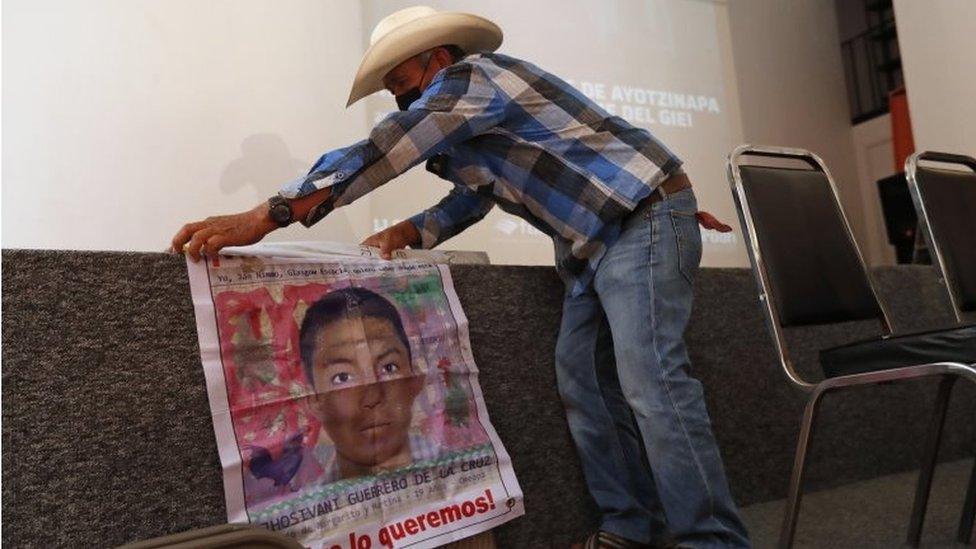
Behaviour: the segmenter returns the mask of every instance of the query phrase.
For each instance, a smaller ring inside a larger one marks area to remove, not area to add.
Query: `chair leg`
[[[976,521],[976,460],[975,460],[968,487],[957,537],[957,541],[963,544],[971,544],[973,541],[973,535],[974,521]]]
[[[778,545],[779,549],[787,549],[792,547],[801,503],[803,482],[806,470],[806,459],[811,442],[816,418],[821,399],[824,393],[817,391],[811,397],[806,406],[797,445],[786,508]]]
[[[957,378],[956,376],[944,376],[940,382],[935,405],[927,435],[927,441],[919,473],[907,538],[907,544],[911,547],[919,547],[929,497],[947,412],[952,389]]]

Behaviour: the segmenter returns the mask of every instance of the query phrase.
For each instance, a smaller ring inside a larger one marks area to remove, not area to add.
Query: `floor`
[[[917,472],[910,472],[873,479],[819,492],[804,494],[794,548],[887,548],[906,547],[905,540],[914,492]],[[954,542],[966,488],[973,465],[971,459],[938,465],[936,472],[920,547],[929,549],[968,547]],[[775,547],[783,516],[785,500],[756,504],[742,509],[743,518],[749,527],[752,540],[757,549]]]

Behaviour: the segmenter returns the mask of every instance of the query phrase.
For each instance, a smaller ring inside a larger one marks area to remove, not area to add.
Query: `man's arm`
[[[408,111],[392,113],[375,127],[369,138],[351,146],[324,154],[307,175],[285,186],[279,194],[291,201],[295,219],[307,226],[314,224],[336,207],[347,205],[420,162],[493,127],[503,121],[508,101],[479,68],[469,63],[459,63],[443,70]],[[173,251],[179,251],[189,242],[187,252],[197,260],[201,247],[209,253],[215,253],[225,246],[253,244],[278,227],[269,218],[267,204],[262,203],[250,211],[228,216],[219,216],[185,225],[172,241]]]
[[[333,188],[330,202],[314,209],[301,221],[307,226],[315,223],[335,208],[347,205],[418,164],[496,126],[504,120],[509,100],[494,85],[480,67],[467,63],[458,63],[441,71],[410,109],[391,113],[374,128],[368,138],[352,146],[323,155],[307,176],[292,182],[282,189],[281,195],[286,198],[298,198],[322,188]]]
[[[421,238],[418,247],[425,249],[432,248],[460,233],[475,223],[484,218],[494,205],[494,201],[466,187],[456,186],[449,194],[436,205],[408,219],[418,230]]]
[[[422,212],[369,237],[361,244],[379,247],[383,258],[390,259],[392,252],[408,246],[418,248],[429,249],[454,236],[485,217],[494,205],[493,201],[464,187],[457,186],[443,199],[436,205]]]
[[[248,211],[236,214],[210,217],[202,221],[185,224],[172,240],[170,251],[176,253],[184,251],[195,261],[199,260],[202,251],[214,254],[225,246],[246,245],[256,243],[279,226],[270,218],[268,202],[264,202]],[[328,200],[332,190],[325,188],[290,202],[295,220],[307,215],[312,208]]]

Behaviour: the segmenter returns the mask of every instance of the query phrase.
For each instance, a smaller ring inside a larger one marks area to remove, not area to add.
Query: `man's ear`
[[[426,89],[437,73],[442,69],[453,64],[453,58],[446,48],[438,47],[431,50],[431,57],[429,62],[430,66],[436,64],[436,70],[429,70],[424,74],[421,88]]]
[[[437,60],[439,65],[443,68],[453,64],[453,57],[447,49],[443,47],[438,47],[434,49],[433,55]]]

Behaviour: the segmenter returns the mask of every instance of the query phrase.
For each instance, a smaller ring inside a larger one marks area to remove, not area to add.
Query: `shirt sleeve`
[[[446,197],[434,206],[408,219],[417,229],[421,236],[421,248],[430,249],[452,237],[484,218],[494,205],[494,201],[466,187],[460,186],[455,186]]]
[[[307,175],[285,185],[279,194],[293,200],[327,187],[333,189],[330,199],[311,210],[302,223],[309,227],[335,208],[349,204],[417,164],[497,125],[504,120],[508,99],[490,80],[481,68],[469,62],[461,62],[441,70],[419,99],[406,111],[396,111],[384,118],[371,132],[368,138],[350,146],[326,153],[318,160]]]

